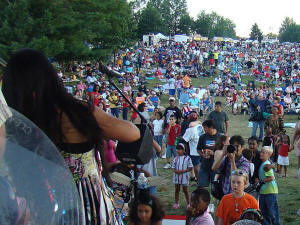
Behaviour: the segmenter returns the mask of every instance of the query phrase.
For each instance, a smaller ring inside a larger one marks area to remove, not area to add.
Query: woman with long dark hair
[[[140,136],[139,130],[132,124],[118,119],[111,116],[94,106],[74,98],[71,94],[68,94],[56,72],[52,65],[44,55],[37,51],[32,49],[23,49],[13,54],[8,62],[6,70],[4,74],[2,90],[9,106],[23,114],[39,126],[56,145],[64,158],[72,173],[78,189],[82,202],[85,207],[81,209],[81,224],[121,224],[122,222],[117,216],[107,188],[107,182],[109,182],[109,177],[105,165],[105,161],[103,151],[103,141],[105,138],[112,139],[116,139],[123,142],[131,142],[137,140]]]

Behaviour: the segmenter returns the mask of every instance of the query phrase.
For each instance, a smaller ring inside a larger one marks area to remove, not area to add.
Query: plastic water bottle
[[[144,173],[140,173],[137,180],[139,190],[140,189],[147,189],[149,185],[148,179],[146,178]]]

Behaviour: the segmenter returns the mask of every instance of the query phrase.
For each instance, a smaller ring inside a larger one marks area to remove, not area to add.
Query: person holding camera
[[[222,178],[222,183],[223,191],[224,195],[232,192],[230,185],[230,179],[231,171],[235,170],[240,169],[248,173],[249,173],[250,169],[250,163],[242,154],[244,147],[245,142],[243,138],[239,135],[235,135],[230,138],[230,144],[227,148],[225,154],[224,152],[225,159],[224,157],[220,157],[214,164],[214,168],[212,168],[216,171],[221,171],[225,174],[222,174],[223,180]]]

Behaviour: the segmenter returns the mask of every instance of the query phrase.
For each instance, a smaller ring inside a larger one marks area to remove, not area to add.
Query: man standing
[[[176,104],[175,99],[174,97],[170,97],[169,100],[169,104],[170,106],[166,108],[165,112],[164,113],[165,121],[165,125],[169,124],[169,120],[170,116],[174,114],[176,118],[178,124],[180,124],[182,116],[180,109],[174,104]]]
[[[207,120],[202,123],[202,125],[205,133],[200,136],[199,139],[197,147],[197,151],[200,155],[202,159],[201,160],[201,164],[199,173],[198,178],[198,186],[201,187],[208,187],[211,182],[213,181],[215,174],[216,173],[212,170],[212,166],[214,161],[214,149],[215,143],[220,134],[218,134],[213,121],[211,120]]]
[[[256,136],[256,134],[258,126],[259,126],[260,130],[259,135],[259,142],[261,142],[263,138],[264,132],[264,124],[265,120],[263,114],[264,113],[269,112],[268,107],[270,106],[270,102],[266,99],[264,97],[262,93],[260,93],[257,100],[254,103],[254,111],[252,115],[251,116],[250,120],[253,121],[252,133],[251,136]]]
[[[214,121],[217,132],[221,134],[226,134],[224,135],[228,136],[229,124],[229,119],[226,113],[222,111],[222,103],[219,101],[218,100],[215,104],[215,110],[211,112],[208,116],[208,120],[209,119]]]

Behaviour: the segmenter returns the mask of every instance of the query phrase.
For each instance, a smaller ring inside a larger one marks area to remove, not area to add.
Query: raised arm
[[[132,142],[138,140],[140,137],[140,132],[138,128],[133,124],[127,121],[118,119],[118,118],[113,117],[106,113],[104,111],[97,107],[96,106],[93,113],[101,129],[103,130],[105,137],[110,139],[117,140],[124,142]]]

